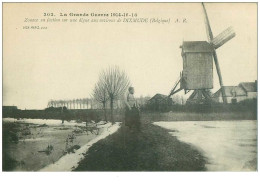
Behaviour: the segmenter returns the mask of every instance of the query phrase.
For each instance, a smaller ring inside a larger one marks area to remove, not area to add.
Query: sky
[[[182,71],[182,61],[180,45],[185,41],[207,41],[202,7],[200,3],[126,3],[120,4],[108,3],[104,4],[98,3],[73,4],[43,3],[11,3],[3,5],[3,105],[14,105],[21,109],[45,109],[50,99],[65,99],[88,98],[91,94],[100,72],[110,66],[116,65],[127,73],[136,92],[136,96],[152,96],[157,93],[168,94]],[[218,49],[217,53],[225,86],[237,85],[241,82],[249,82],[257,80],[257,3],[205,3],[214,37],[230,26],[234,28],[236,36]],[[24,18],[44,18],[43,13],[54,13],[56,19],[61,19],[59,13],[119,13],[117,12],[137,13],[138,18],[170,19],[170,24],[146,23],[63,23],[59,22],[53,23],[25,23]],[[213,71],[214,91],[219,90],[219,85],[215,67],[213,64]],[[46,30],[23,29],[23,26],[48,26]],[[186,19],[187,23],[176,23],[177,18],[179,20]]]

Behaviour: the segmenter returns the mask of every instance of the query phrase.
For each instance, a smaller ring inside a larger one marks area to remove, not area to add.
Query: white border
[[[97,172],[55,173],[11,172],[0,172],[0,185],[2,189],[9,188],[24,188],[28,189],[33,188],[41,189],[52,188],[57,188],[61,189],[70,188],[70,189],[74,188],[78,189],[83,188],[118,188],[122,189],[135,188],[194,188],[218,189],[227,188],[231,189],[260,188],[259,176],[259,172],[248,173],[242,172],[235,173],[227,172],[185,172],[129,172],[125,173],[119,172]],[[0,148],[2,154],[2,134],[1,134]],[[25,2],[43,2],[41,1],[22,1]],[[142,2],[159,2],[157,1],[147,1],[143,0]],[[101,1],[104,2],[119,2],[117,1]],[[6,2],[19,2],[17,1],[13,1],[7,0]],[[60,1],[48,1],[47,2],[62,2]],[[2,77],[2,66],[1,68],[1,79]],[[100,2],[98,1],[87,1],[90,2]],[[78,0],[77,2],[87,2]],[[1,8],[1,18],[2,16],[2,6]],[[1,56],[2,54],[2,44],[1,46]],[[183,2],[192,2],[190,1],[180,1]],[[217,1],[221,3],[226,1]],[[2,160],[0,165],[2,169]],[[200,1],[191,1],[194,2],[202,2]],[[259,1],[251,1],[255,3]],[[171,1],[163,1],[166,2],[173,2]],[[209,2],[216,2],[214,1],[206,1]],[[2,17],[1,19],[1,26],[2,24]],[[137,1],[130,1],[133,2],[139,2]],[[228,2],[234,2],[233,0]],[[259,66],[258,68],[258,74],[259,72]],[[259,144],[258,146],[258,152],[259,150]],[[128,1],[122,1],[125,2],[130,2]],[[2,107],[0,111],[2,112]],[[259,19],[258,24],[259,26]],[[2,36],[2,29],[1,34]],[[259,55],[259,48],[258,53]],[[259,156],[258,161],[259,163]]]

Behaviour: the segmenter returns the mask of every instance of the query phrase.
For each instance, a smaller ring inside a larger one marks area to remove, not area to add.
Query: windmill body
[[[213,87],[213,59],[212,57],[213,53],[213,49],[211,45],[207,42],[205,41],[184,41],[181,47],[182,51],[183,65],[182,78],[181,83],[181,87],[185,90],[210,89],[214,88]]]

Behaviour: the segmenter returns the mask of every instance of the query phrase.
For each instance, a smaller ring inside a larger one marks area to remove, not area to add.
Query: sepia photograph
[[[2,172],[165,172],[258,172],[258,143],[257,106],[258,88],[257,74],[258,38],[257,3],[101,3],[2,3]]]

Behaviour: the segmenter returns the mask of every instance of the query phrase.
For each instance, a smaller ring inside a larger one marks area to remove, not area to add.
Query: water
[[[61,124],[61,120],[53,120],[31,119],[27,119],[15,120],[11,118],[3,118],[3,124],[14,121],[18,124],[21,129],[25,129],[30,134],[23,136],[20,131],[18,136],[22,136],[17,144],[13,143],[10,143],[8,149],[2,149],[6,150],[10,157],[14,159],[18,162],[23,162],[18,164],[14,171],[36,171],[56,162],[64,155],[64,151],[66,151],[66,141],[69,135],[71,135],[74,131],[79,129],[79,126],[85,126],[85,123],[77,123],[74,121],[69,122],[65,121],[64,124]],[[88,133],[84,132],[82,133],[75,134],[75,137],[72,142],[69,143],[69,146],[77,145],[82,146],[98,136],[94,133]],[[49,144],[54,147],[50,154],[38,151],[45,151]],[[103,128],[99,131],[102,132]]]
[[[238,121],[197,121],[175,122],[158,122],[154,123],[154,124],[173,131],[169,133],[171,134],[181,141],[188,143],[192,145],[203,153],[207,160],[206,168],[210,171],[256,171],[257,167],[257,121],[253,120],[242,120]]]

